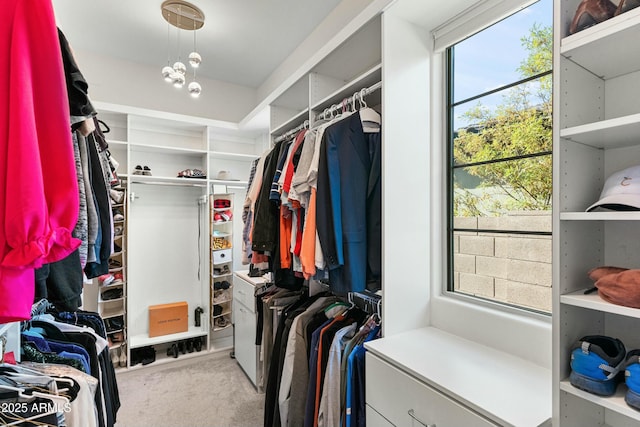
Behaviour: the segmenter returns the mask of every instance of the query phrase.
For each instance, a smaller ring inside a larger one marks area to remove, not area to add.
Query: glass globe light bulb
[[[189,60],[190,65],[194,68],[200,67],[199,66],[202,61],[201,55],[197,52],[196,53],[195,51],[190,53],[188,58]]]
[[[173,80],[172,75],[174,71],[173,68],[167,65],[168,66],[163,67],[162,70],[162,75],[165,81],[170,83],[174,81]]]
[[[174,63],[173,68],[176,72],[181,74],[184,76],[186,73],[186,68],[185,64],[179,61],[178,61]]]
[[[172,76],[172,79],[174,87],[178,88],[182,88],[185,83],[186,80],[184,75],[179,72],[174,72]]]
[[[201,86],[198,82],[192,81],[188,86],[188,90],[191,96],[195,98],[200,96],[202,90]]]

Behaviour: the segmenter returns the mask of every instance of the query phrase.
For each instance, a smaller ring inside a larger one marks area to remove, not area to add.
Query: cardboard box
[[[188,331],[188,305],[185,301],[173,303],[149,306],[149,337],[153,337]]]

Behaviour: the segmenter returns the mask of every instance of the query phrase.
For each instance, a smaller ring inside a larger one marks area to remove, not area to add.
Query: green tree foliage
[[[462,115],[466,122],[477,124],[457,131],[453,149],[454,164],[468,164],[552,151],[552,77],[548,74],[530,82],[513,87],[505,93],[501,104],[492,112],[480,103]],[[552,183],[552,160],[550,154],[509,161],[487,163],[464,168],[465,172],[475,178],[478,183],[474,188],[461,185],[460,180],[455,178],[454,216],[496,216],[512,210],[547,210],[551,208]],[[521,39],[522,45],[529,53],[517,70],[523,78],[535,76],[552,68],[552,28],[534,25],[526,36]]]

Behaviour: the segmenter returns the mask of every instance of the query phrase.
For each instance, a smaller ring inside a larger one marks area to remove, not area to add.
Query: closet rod
[[[206,182],[200,183],[192,183],[162,182],[155,182],[151,181],[147,182],[138,181],[134,181],[135,184],[152,185],[169,186],[173,186],[196,187],[205,187],[207,186]]]
[[[303,123],[296,127],[286,132],[280,136],[275,138],[274,141],[276,143],[287,139],[298,133],[300,131],[309,127],[309,121],[306,119]]]
[[[359,91],[348,97],[343,99],[340,103],[336,104],[332,104],[331,106],[324,109],[323,112],[316,115],[315,120],[319,120],[325,118],[327,114],[332,112],[336,112],[343,108],[343,105],[347,105],[346,106],[354,104],[357,99],[362,102],[364,97],[381,88],[382,86],[382,82],[378,82],[369,87],[364,88]]]

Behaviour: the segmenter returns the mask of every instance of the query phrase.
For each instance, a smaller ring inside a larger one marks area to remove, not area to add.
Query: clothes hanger
[[[359,99],[361,106],[359,112],[364,132],[365,131],[371,133],[380,131],[381,121],[381,115],[371,108],[369,108],[364,98],[366,94],[366,90],[364,87],[359,93]]]

